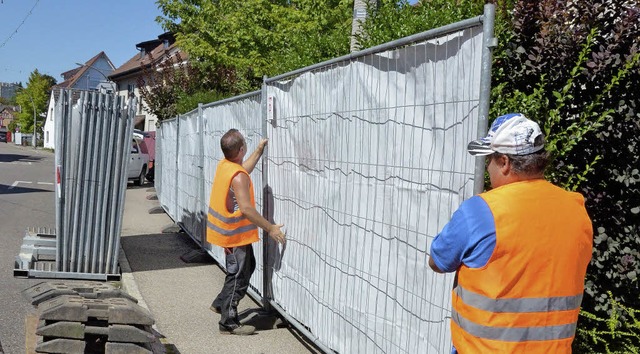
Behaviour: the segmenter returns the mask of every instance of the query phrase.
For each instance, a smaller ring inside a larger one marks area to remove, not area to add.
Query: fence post
[[[179,202],[178,204],[179,188],[179,179],[180,175],[179,170],[180,166],[179,165],[179,153],[180,125],[181,115],[178,115],[176,125],[177,125],[176,130],[176,147],[175,176],[175,191],[174,207],[177,209],[174,211],[174,215],[176,224],[180,223],[182,221],[179,213],[178,212],[178,208]]]
[[[483,25],[483,36],[482,57],[480,84],[480,96],[478,114],[479,119],[477,129],[477,137],[483,136],[487,133],[491,86],[492,50],[497,44],[497,40],[494,36],[495,5],[491,4],[485,4],[484,8]],[[478,194],[484,191],[484,186],[485,158],[476,158],[475,164],[474,177],[475,181],[474,186],[474,194]]]
[[[206,239],[207,207],[207,197],[205,194],[205,186],[204,155],[204,120],[202,103],[198,103],[198,137],[199,155],[200,183],[199,188],[200,206],[200,212],[197,214],[200,219],[200,240],[200,244],[204,247]]]
[[[269,262],[268,258],[269,254],[268,249],[269,236],[267,231],[263,230],[262,254],[263,258],[263,280],[262,303],[265,310],[269,311],[272,309],[270,304],[271,294],[270,285],[271,287],[271,278],[269,270]],[[269,204],[269,194],[268,190],[269,186],[268,181],[268,164],[267,162],[269,147],[268,143],[262,154],[262,179],[263,201],[263,206],[262,215],[266,218],[268,218],[270,205]],[[267,124],[267,87],[266,83],[267,75],[263,76],[263,81],[261,90],[262,124],[262,132],[263,138],[268,139]]]

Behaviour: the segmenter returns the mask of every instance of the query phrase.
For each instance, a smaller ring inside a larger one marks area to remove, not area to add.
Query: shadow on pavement
[[[0,162],[6,162],[4,163],[15,162],[36,162],[42,160],[42,158],[41,157],[25,155],[17,154],[0,154]]]
[[[139,186],[134,183],[134,181],[129,180],[127,183],[127,189],[147,189],[151,187],[154,187],[154,184],[149,182],[142,183],[144,184],[140,186]]]
[[[0,195],[7,194],[21,194],[25,193],[42,192],[52,192],[54,191],[49,189],[31,188],[16,186],[15,187],[8,185],[0,184]]]
[[[172,233],[168,234],[154,234],[121,236],[121,244],[129,262],[131,268],[133,272],[193,267],[217,263],[210,257],[204,257],[198,262],[192,262],[186,263],[180,257],[186,253],[195,250],[200,249],[196,243],[186,234],[182,233]]]

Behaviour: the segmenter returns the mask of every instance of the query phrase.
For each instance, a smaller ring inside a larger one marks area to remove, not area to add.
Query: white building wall
[[[55,98],[53,92],[50,97],[49,104],[46,114],[46,119],[43,130],[43,147],[53,149],[55,148],[55,133],[54,129],[55,111]]]
[[[145,105],[143,102],[140,91],[137,85],[137,77],[132,77],[117,81],[118,87],[118,95],[125,97],[129,97],[129,88],[131,84],[134,89],[133,92],[137,99],[136,116],[144,115],[145,119],[143,131],[156,131],[156,123],[158,120],[156,116],[148,111],[147,110]]]

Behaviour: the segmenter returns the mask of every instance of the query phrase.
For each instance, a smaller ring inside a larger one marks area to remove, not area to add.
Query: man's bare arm
[[[242,165],[245,170],[250,174],[253,170],[264,151],[265,146],[267,145],[268,141],[267,139],[262,139],[259,144],[255,151],[246,159],[245,160]]]
[[[429,257],[428,263],[431,269],[436,272],[439,273],[444,273],[443,271],[439,269],[433,260],[433,258]]]
[[[270,237],[274,238],[278,243],[284,243],[285,239],[285,235],[280,229],[285,225],[281,224],[272,224],[261,215],[260,215],[251,202],[249,187],[250,187],[250,179],[245,173],[239,173],[232,179],[232,185],[239,208],[243,215],[250,221],[257,226],[268,232]]]

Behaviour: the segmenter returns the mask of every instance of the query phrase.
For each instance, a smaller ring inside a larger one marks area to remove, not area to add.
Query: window
[[[128,84],[127,87],[128,96],[131,97],[135,94],[135,84]]]
[[[137,142],[134,140],[133,139],[132,144],[131,153],[133,153],[137,154],[139,151]]]

